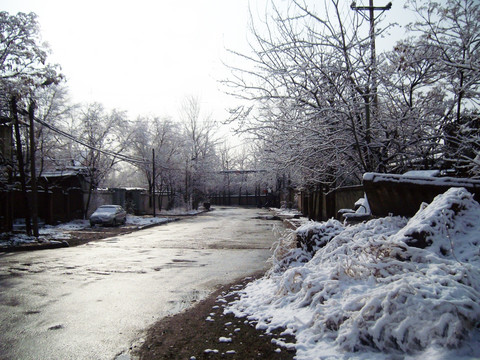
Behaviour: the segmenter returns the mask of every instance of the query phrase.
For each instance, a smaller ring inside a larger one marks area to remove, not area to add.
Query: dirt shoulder
[[[129,233],[140,230],[135,226],[125,226],[110,227],[104,226],[97,226],[76,231],[69,231],[70,238],[66,240],[70,247],[75,246],[82,245],[89,242],[101,240],[107,238]]]
[[[79,246],[87,243],[134,232],[150,227],[162,225],[188,217],[188,216],[165,217],[169,220],[145,225],[140,225],[130,224],[118,226],[97,226],[78,229],[79,230],[62,230],[65,235],[64,240],[60,240],[54,236],[48,234],[40,236],[39,241],[21,243],[21,244],[13,246],[9,245],[5,246],[0,246],[0,252],[8,252],[25,251],[49,249]],[[17,235],[14,233],[2,233],[0,236],[0,240],[8,240],[13,236]]]
[[[91,228],[76,230],[64,231],[70,236],[64,240],[51,239],[47,236],[42,236],[39,242],[25,243],[15,246],[4,246],[0,247],[0,252],[9,252],[26,251],[50,249],[82,245],[92,241],[96,241],[111,237],[129,233],[140,230],[135,226],[102,227],[97,226]]]
[[[280,329],[271,334],[255,329],[256,322],[243,318],[237,318],[231,314],[223,314],[226,303],[235,300],[238,295],[234,293],[242,288],[250,281],[263,275],[259,273],[252,276],[222,287],[207,298],[196,305],[178,314],[164,318],[151,327],[148,331],[145,341],[141,347],[132,350],[131,355],[142,360],[167,359],[232,359],[294,359],[295,351],[281,348],[274,343],[275,339],[280,339],[288,343],[294,341],[294,337],[282,335]]]

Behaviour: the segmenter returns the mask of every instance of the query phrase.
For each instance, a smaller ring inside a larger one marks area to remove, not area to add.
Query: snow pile
[[[269,208],[274,211],[277,216],[286,217],[302,216],[302,213],[300,212],[296,209],[288,208],[284,206],[280,207],[282,208]]]
[[[126,225],[144,226],[163,223],[168,222],[173,220],[169,218],[149,217],[143,217],[131,215],[129,214],[126,219]]]
[[[301,226],[296,230],[297,238],[304,240],[300,243],[307,245],[310,244],[312,251],[315,252],[319,249],[327,244],[332,238],[341,233],[344,229],[343,225],[339,221],[331,219],[326,222],[320,223],[313,222],[307,223]],[[308,245],[306,249],[308,251]]]
[[[334,237],[344,230],[343,224],[336,220],[332,219],[326,222],[320,223],[310,221],[300,226],[292,236],[280,236],[278,241],[274,250],[274,266],[275,270],[283,270],[290,267],[300,266],[309,261],[318,250],[324,246]]]
[[[27,234],[16,234],[15,236],[3,238],[0,238],[0,249],[3,247],[13,246],[17,246],[30,244],[34,244],[38,243],[37,239],[35,237],[26,235]],[[8,234],[4,234],[1,236],[10,235]]]
[[[54,226],[50,225],[46,225],[39,229],[39,239],[36,239],[35,237],[20,233],[4,233],[0,239],[0,247],[13,247],[31,244],[46,243],[57,243],[62,240],[68,240],[73,236],[68,232],[77,231],[90,228],[89,220],[76,219],[72,221]],[[136,216],[128,214],[126,221],[126,226],[134,226],[140,228],[151,225],[165,223],[176,220],[174,219],[176,218],[140,216]]]
[[[67,223],[60,224],[56,226],[49,225],[45,225],[43,228],[39,229],[39,234],[44,237],[48,237],[49,239],[62,240],[67,240],[71,238],[69,231],[78,231],[90,227],[88,220],[84,220],[78,219],[79,220],[74,220]]]
[[[462,262],[474,262],[478,264],[480,261],[478,247],[480,240],[480,233],[478,237],[472,236],[464,236],[478,229],[477,225],[479,218],[477,210],[479,205],[473,198],[469,192],[461,188],[452,188],[444,194],[435,198],[430,205],[424,204],[414,217],[411,218],[407,226],[402,229],[395,235],[395,240],[404,242],[410,246],[424,248],[428,247],[429,251],[433,252],[437,255],[450,255],[455,259]]]
[[[267,276],[248,285],[241,293],[241,298],[231,304],[226,311],[258,321],[257,328],[269,331],[279,327],[296,336],[297,359],[339,358],[382,359],[385,353],[443,358],[480,355],[480,250],[480,206],[464,188],[453,188],[423,207],[410,221],[400,217],[386,217],[343,228],[333,220],[320,224],[311,223],[299,229],[300,233],[319,231],[319,244],[324,237],[334,236],[312,256],[304,249],[293,249],[287,239],[280,240],[275,251],[274,265]],[[275,340],[281,345],[288,347],[294,345]]]

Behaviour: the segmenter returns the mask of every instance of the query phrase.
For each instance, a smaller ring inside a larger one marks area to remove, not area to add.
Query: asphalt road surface
[[[275,239],[272,230],[274,225],[281,226],[280,222],[257,219],[263,213],[260,209],[218,208],[211,212],[176,222],[71,248],[18,253],[0,253],[0,360],[81,359],[114,359],[141,338],[147,328],[162,317],[178,312],[204,298],[219,286],[267,267],[266,261],[271,255],[270,248]]]

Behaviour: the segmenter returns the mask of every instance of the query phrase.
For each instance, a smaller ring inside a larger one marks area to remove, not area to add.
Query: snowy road
[[[36,359],[113,359],[142,336],[142,332],[160,318],[189,306],[196,300],[203,298],[217,286],[264,268],[274,237],[272,228],[277,222],[255,219],[261,211],[256,209],[220,208],[212,212],[177,222],[73,248],[20,253],[0,254],[0,360]]]

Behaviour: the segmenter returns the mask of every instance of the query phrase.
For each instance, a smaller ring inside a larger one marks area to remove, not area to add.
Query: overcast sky
[[[222,111],[232,100],[221,91],[218,81],[228,76],[228,71],[221,61],[228,61],[226,49],[245,51],[247,47],[249,1],[253,11],[262,11],[266,0],[139,0],[134,1],[114,0],[2,0],[2,10],[15,14],[19,12],[34,12],[38,15],[43,40],[49,43],[52,53],[49,61],[60,64],[74,102],[98,102],[109,108],[127,110],[132,118],[141,114],[170,115],[175,117],[185,96],[197,96],[202,102],[202,110],[212,112],[220,122],[227,112]],[[396,0],[396,15],[400,10],[402,1]]]
[[[97,101],[109,108],[126,109],[133,118],[140,114],[170,115],[175,116],[184,97],[190,95],[198,96],[202,102],[202,108],[220,116],[224,114],[220,111],[229,99],[220,89],[217,81],[227,76],[227,70],[221,61],[227,57],[226,48],[246,48],[248,14],[248,0],[178,0],[174,1],[156,0],[125,1],[121,0],[88,0],[76,1],[54,0],[3,0],[1,9],[12,14],[19,12],[34,12],[38,15],[43,40],[49,43],[51,50],[50,61],[60,64],[75,102]]]

